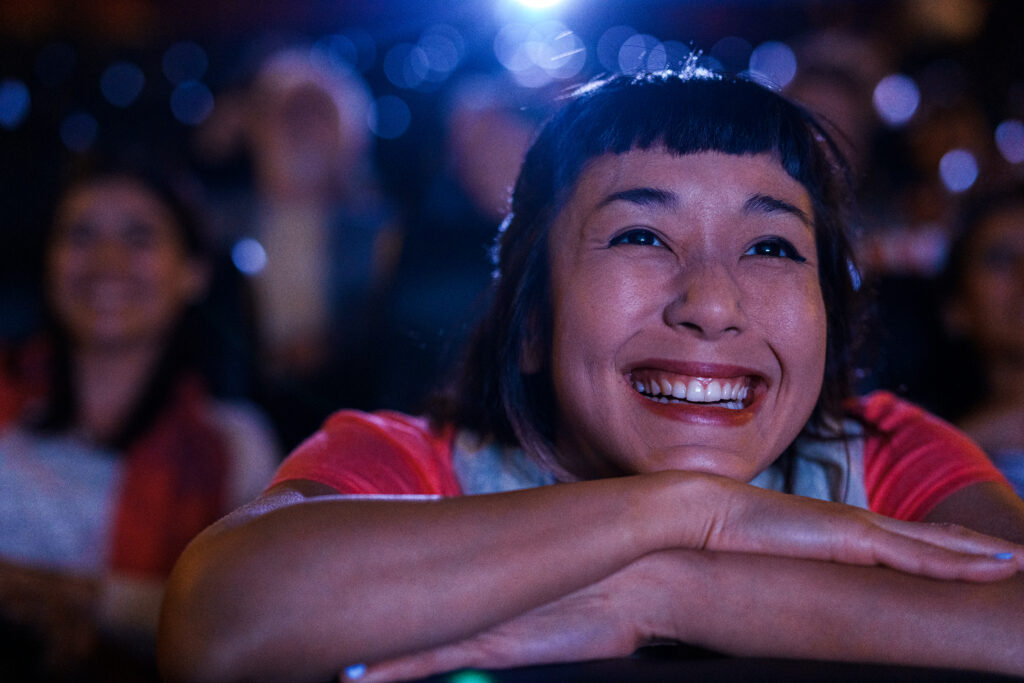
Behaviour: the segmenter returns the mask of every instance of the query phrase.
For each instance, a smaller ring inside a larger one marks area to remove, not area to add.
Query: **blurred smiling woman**
[[[25,395],[18,418],[0,432],[0,618],[13,648],[4,662],[15,662],[25,679],[51,680],[58,675],[81,680],[155,678],[154,649],[157,616],[165,579],[178,555],[193,535],[264,487],[276,462],[274,438],[263,418],[248,406],[215,401],[208,393],[198,368],[196,306],[206,293],[208,264],[199,225],[191,210],[162,179],[128,168],[87,171],[61,192],[46,245],[45,285],[50,323],[35,395]]]
[[[162,616],[161,660],[168,678],[203,680],[316,680],[346,669],[349,679],[405,679],[466,666],[489,668],[623,656],[649,643],[685,642],[727,653],[955,666],[1023,674],[1024,506],[977,448],[951,427],[884,393],[854,401],[848,382],[856,293],[843,217],[844,177],[835,146],[810,114],[755,83],[692,71],[610,79],[580,90],[544,128],[524,161],[498,247],[492,306],[468,347],[461,370],[426,418],[341,411],[285,461],[265,495],[204,532],[185,552],[174,573]],[[922,522],[956,522],[977,531]]]

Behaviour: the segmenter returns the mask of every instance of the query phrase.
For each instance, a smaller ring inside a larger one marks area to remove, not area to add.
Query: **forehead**
[[[97,224],[119,223],[144,219],[146,223],[171,227],[174,223],[173,215],[156,194],[144,184],[129,178],[112,178],[85,183],[73,188],[62,203],[58,216],[59,220],[65,223],[70,220],[88,220]]]
[[[813,217],[811,197],[802,184],[789,175],[774,156],[769,154],[734,155],[718,152],[703,152],[681,155],[661,148],[635,149],[622,154],[607,154],[597,157],[586,164],[556,220],[556,225],[601,208],[624,193],[641,188],[657,190],[668,200],[659,204],[667,209],[692,210],[743,211],[751,197],[761,195],[779,200],[800,210],[809,219]]]

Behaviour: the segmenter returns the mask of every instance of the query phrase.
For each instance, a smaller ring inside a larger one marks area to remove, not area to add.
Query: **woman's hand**
[[[504,668],[542,663],[555,663],[628,656],[640,647],[658,639],[672,619],[665,579],[659,580],[658,568],[664,566],[663,558],[653,555],[639,560],[608,577],[465,640],[367,666],[354,665],[341,675],[341,681],[389,681],[415,679],[442,672],[465,668]]]
[[[1024,546],[975,532],[960,526],[916,523],[895,520],[857,507],[764,490],[712,475],[682,473],[701,493],[689,488],[679,500],[680,511],[700,523],[689,528],[679,546],[687,548],[764,554],[805,559],[824,560],[856,565],[881,565],[931,578],[988,581],[1006,578],[1024,569]]]

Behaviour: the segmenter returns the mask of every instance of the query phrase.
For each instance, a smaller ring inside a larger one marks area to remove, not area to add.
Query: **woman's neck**
[[[75,394],[74,398],[77,409],[75,428],[91,441],[104,442],[115,437],[124,424],[138,400],[158,361],[161,349],[156,345],[114,349],[104,348],[81,349],[73,353],[73,366]]]

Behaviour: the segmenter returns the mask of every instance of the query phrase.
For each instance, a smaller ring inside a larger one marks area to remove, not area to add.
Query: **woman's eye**
[[[789,259],[799,263],[807,261],[794,246],[789,241],[782,238],[771,238],[759,241],[749,248],[745,254],[751,256],[760,256]]]
[[[149,249],[154,247],[159,241],[159,237],[156,229],[150,225],[143,222],[133,221],[126,227],[121,236],[125,244],[134,249]]]
[[[71,224],[65,228],[59,238],[67,245],[75,247],[88,247],[97,239],[96,232],[90,225],[81,222],[77,222]]]
[[[610,246],[624,245],[647,246],[665,246],[661,239],[652,231],[647,229],[638,228],[631,229],[614,237],[610,242]]]

